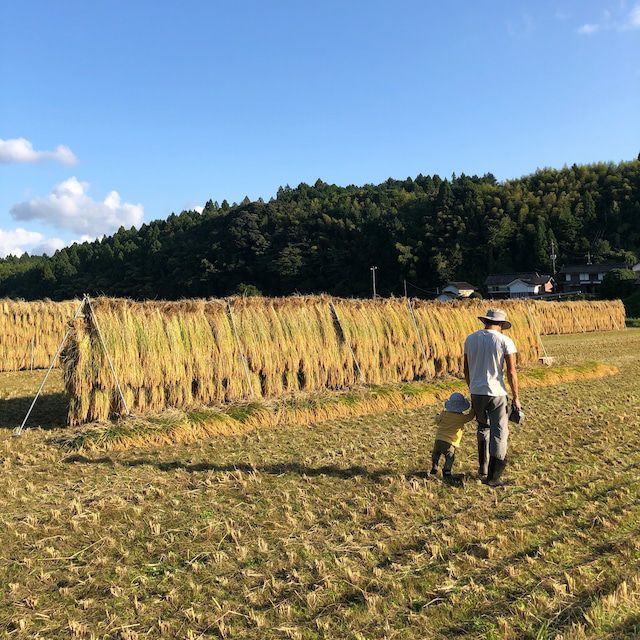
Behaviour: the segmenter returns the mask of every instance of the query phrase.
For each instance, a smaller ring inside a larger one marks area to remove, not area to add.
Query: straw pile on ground
[[[79,303],[75,301],[57,303],[48,301],[29,302],[0,299],[0,372],[48,367],[63,337],[67,325]]]
[[[464,380],[450,378],[439,382],[415,382],[365,387],[338,392],[322,392],[292,399],[233,404],[221,407],[199,408],[187,410],[172,409],[155,415],[125,417],[118,421],[95,424],[85,429],[67,434],[58,439],[58,443],[70,449],[115,450],[138,446],[163,445],[194,442],[203,438],[222,435],[236,435],[259,429],[314,424],[327,420],[420,408],[442,402],[454,391],[467,393]],[[520,388],[540,387],[577,380],[584,381],[618,374],[618,368],[603,363],[586,362],[572,367],[537,367],[527,369],[520,374]]]
[[[129,409],[136,413],[247,400],[274,399],[327,389],[343,389],[362,384],[378,385],[461,374],[463,366],[462,344],[465,336],[478,327],[476,316],[485,311],[486,303],[462,303],[458,304],[416,303],[415,322],[405,299],[363,300],[334,300],[324,297],[293,297],[278,299],[250,298],[234,300],[231,314],[225,301],[198,301],[163,303],[100,299],[92,304]],[[85,317],[76,320],[68,347],[64,354],[65,384],[70,396],[70,424],[78,424],[121,414],[124,410],[94,324]],[[525,303],[509,303],[509,311],[513,324],[510,333],[518,345],[520,363],[536,362],[540,354],[537,333]]]

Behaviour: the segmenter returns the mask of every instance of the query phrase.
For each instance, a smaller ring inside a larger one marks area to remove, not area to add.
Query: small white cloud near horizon
[[[11,208],[10,212],[13,218],[20,221],[40,220],[54,227],[72,231],[83,236],[94,238],[117,231],[121,227],[139,227],[144,217],[144,208],[142,204],[123,203],[117,190],[109,192],[103,202],[95,201],[88,195],[89,183],[80,181],[73,176],[54,187],[49,196],[36,198],[16,204]]]
[[[11,230],[4,230],[0,228],[0,258],[4,258],[10,255],[19,256],[28,251],[31,255],[39,255],[43,254],[52,255],[55,251],[64,247],[70,244],[58,238],[51,238],[47,239],[42,233],[18,228]]]
[[[25,138],[7,139],[5,140],[0,138],[0,163],[8,164],[11,163],[33,163],[51,160],[67,165],[75,165],[78,161],[76,156],[68,146],[64,145],[58,145],[54,151],[39,151],[34,149],[32,143]]]
[[[601,29],[601,25],[597,24],[584,24],[577,29],[578,33],[585,35],[590,35],[597,32]]]
[[[636,3],[631,9],[622,21],[612,20],[610,11],[604,10],[604,21],[599,23],[586,23],[577,28],[577,32],[582,35],[591,35],[598,32],[611,30],[620,31],[628,31],[640,29],[640,3]]]

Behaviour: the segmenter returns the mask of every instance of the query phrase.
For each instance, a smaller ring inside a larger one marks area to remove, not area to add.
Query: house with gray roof
[[[442,290],[443,294],[446,294],[453,298],[468,298],[478,289],[473,285],[464,281],[456,281],[454,282],[448,282]]]
[[[486,278],[484,283],[487,289],[488,296],[492,298],[518,298],[533,297],[553,293],[554,283],[554,279],[549,275],[542,275],[536,272],[523,272],[525,273],[491,274]]]
[[[606,274],[615,269],[624,269],[629,268],[623,263],[607,263],[605,264],[577,264],[564,266],[558,273],[558,282],[563,291],[567,293],[596,293]]]

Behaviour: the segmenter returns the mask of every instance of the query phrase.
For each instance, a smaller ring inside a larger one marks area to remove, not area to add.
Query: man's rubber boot
[[[487,468],[487,474],[482,478],[482,482],[483,484],[487,484],[489,480],[490,479],[491,479],[494,473],[495,469],[495,458],[491,457],[490,456]]]
[[[487,448],[485,442],[478,440],[477,447],[478,445],[478,475],[481,480],[485,480],[488,476],[487,452]]]
[[[507,463],[506,459],[502,460],[491,457],[489,465],[489,474],[487,478],[486,485],[493,487],[500,487],[505,485],[505,482],[501,478],[503,472],[506,467]]]

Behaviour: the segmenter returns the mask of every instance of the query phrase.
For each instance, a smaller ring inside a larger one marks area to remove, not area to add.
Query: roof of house
[[[531,285],[543,285],[553,280],[552,276],[545,274],[541,275],[536,272],[529,272],[527,273],[497,274],[490,274],[485,280],[485,285],[490,286],[506,286],[517,280],[520,280],[525,283]]]
[[[623,269],[627,267],[624,263],[609,263],[605,264],[591,264],[565,265],[558,273],[594,273],[607,272],[613,269]]]
[[[470,284],[470,283],[462,281],[458,281],[460,282],[448,282],[445,287],[445,288],[450,287],[454,287],[460,290],[475,290],[476,288],[475,286]]]
[[[525,278],[519,278],[524,282],[528,284],[535,285],[541,285],[546,284],[552,280],[552,277],[549,275],[543,274],[545,275],[538,275],[535,277],[529,278],[523,279]]]
[[[538,275],[537,273],[510,273],[508,274],[490,274],[485,280],[485,285],[507,285],[515,280],[519,278],[530,277],[534,277]]]
[[[531,284],[543,284],[547,282],[551,279],[551,276],[545,275],[541,275],[536,272],[527,272],[523,273],[497,274],[490,274],[485,280],[485,285],[494,286],[505,286],[518,279]]]

